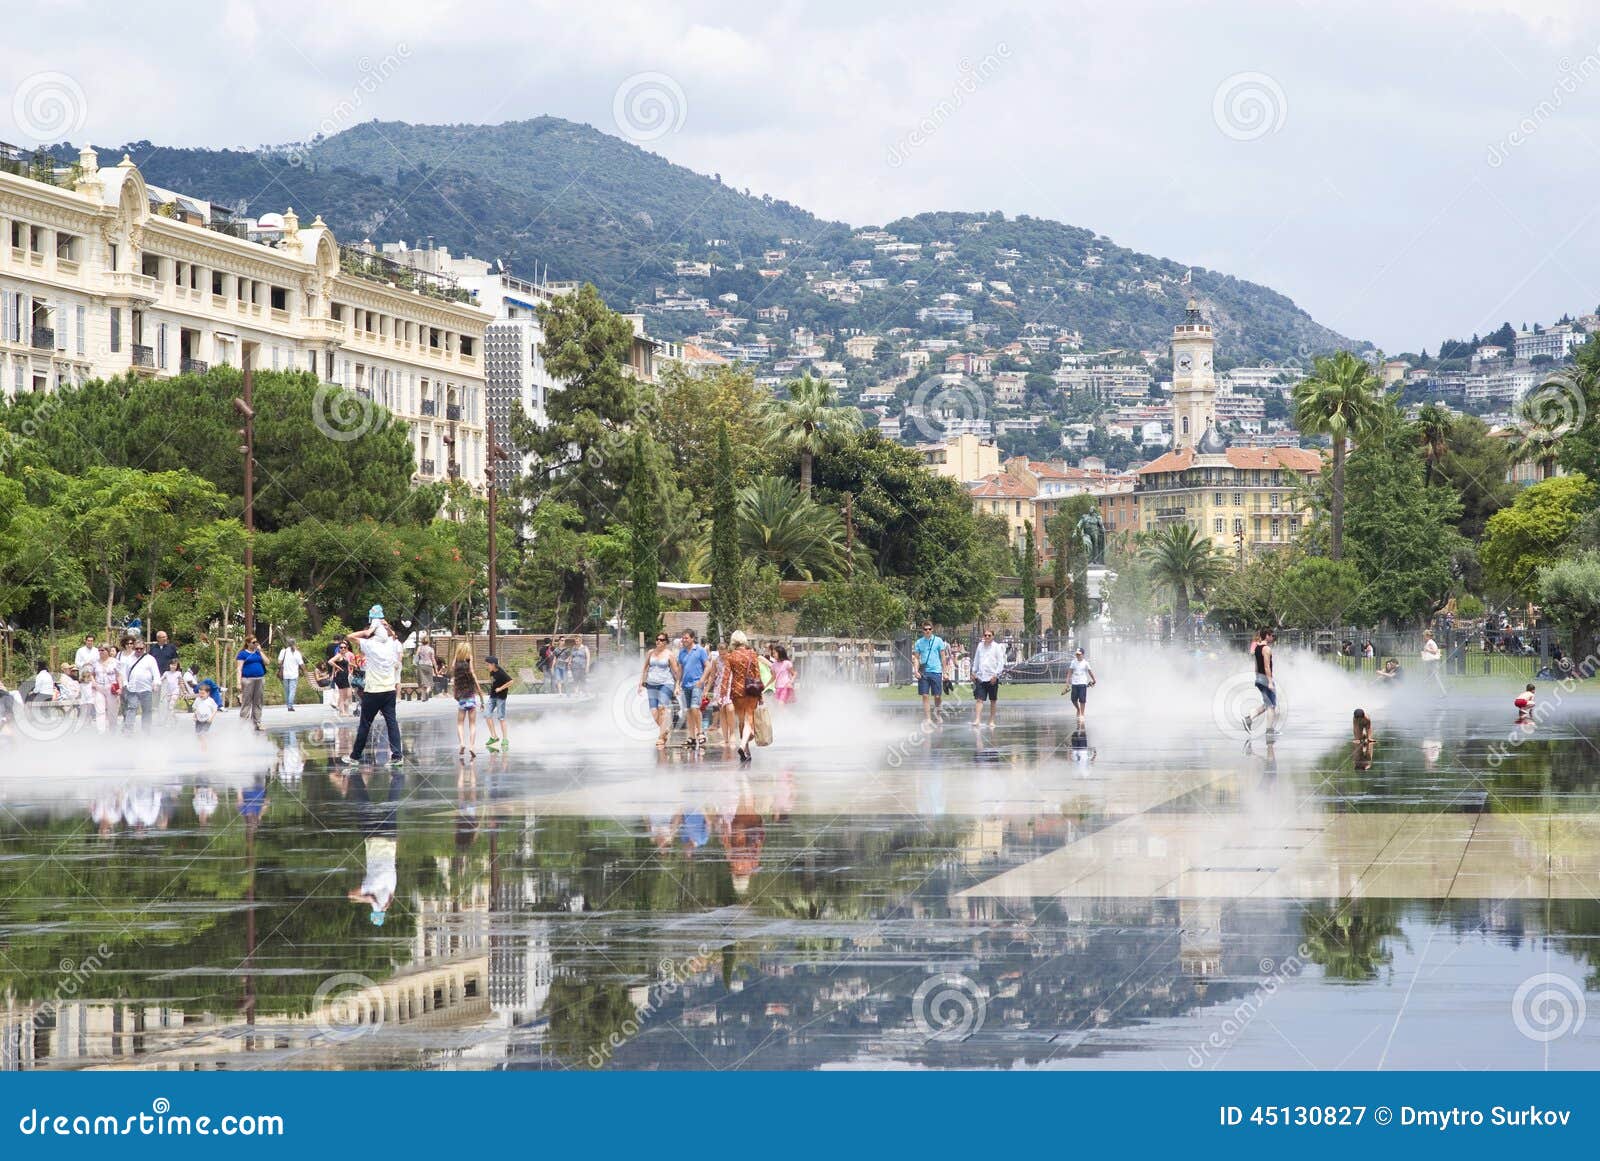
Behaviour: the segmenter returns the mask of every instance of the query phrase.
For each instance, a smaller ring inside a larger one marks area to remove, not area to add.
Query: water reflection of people
[[[211,818],[219,807],[219,797],[215,789],[208,782],[202,781],[195,786],[192,800],[197,822],[202,826],[207,826]]]
[[[1069,741],[1071,761],[1077,766],[1086,767],[1094,762],[1097,758],[1097,750],[1090,746],[1086,731],[1082,729],[1077,729],[1070,736]]]
[[[259,827],[262,814],[269,804],[266,775],[259,775],[251,787],[236,790],[236,800],[238,811],[245,823],[247,829],[253,830]]]
[[[1275,785],[1279,775],[1275,738],[1267,737],[1260,752],[1254,748],[1254,739],[1245,742],[1245,753],[1262,763],[1260,787],[1265,790]]]
[[[397,889],[397,865],[398,809],[405,779],[403,773],[391,773],[387,798],[377,804],[371,800],[365,776],[356,772],[349,775],[346,793],[357,805],[364,836],[365,872],[361,886],[348,892],[350,901],[365,903],[371,908],[370,920],[375,927],[383,925]]]
[[[748,779],[741,777],[739,781],[738,803],[731,817],[727,822],[722,836],[729,863],[735,894],[742,897],[748,892],[751,880],[760,869],[761,854],[765,839],[765,826],[763,818],[757,809]]]

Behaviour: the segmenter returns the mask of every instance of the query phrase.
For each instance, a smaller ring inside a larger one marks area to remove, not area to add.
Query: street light
[[[244,548],[244,618],[246,639],[254,631],[253,548],[254,519],[253,514],[254,421],[253,396],[253,369],[250,349],[246,347],[242,354],[242,397],[236,397],[232,400],[234,409],[245,422],[240,432],[243,442],[240,450],[243,456],[243,490],[245,539]]]

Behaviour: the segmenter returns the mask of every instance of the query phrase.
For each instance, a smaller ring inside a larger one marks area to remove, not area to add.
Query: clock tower
[[[1182,322],[1174,327],[1171,344],[1173,364],[1172,401],[1173,450],[1197,447],[1205,433],[1214,426],[1216,387],[1213,366],[1214,343],[1211,325],[1205,321],[1196,299],[1190,299]]]

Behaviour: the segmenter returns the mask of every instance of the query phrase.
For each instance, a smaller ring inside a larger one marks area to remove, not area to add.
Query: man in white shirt
[[[133,657],[128,665],[124,686],[123,709],[125,730],[131,730],[133,717],[136,709],[139,715],[141,730],[149,733],[153,720],[154,694],[160,679],[160,671],[155,659],[149,655],[145,642],[141,639],[133,644]]]
[[[1423,672],[1436,686],[1440,696],[1445,696],[1447,692],[1441,677],[1441,650],[1431,631],[1424,631],[1421,652],[1421,663]]]
[[[391,766],[400,766],[403,761],[401,736],[396,714],[396,691],[399,680],[402,650],[401,643],[384,620],[376,620],[367,629],[347,635],[348,642],[358,645],[365,659],[365,682],[362,690],[358,726],[351,753],[340,760],[346,765],[359,765],[364,752],[372,721],[381,713],[387,729]]]
[[[93,633],[85,636],[84,643],[76,651],[73,664],[80,672],[80,680],[85,669],[98,663],[100,654]]]
[[[1006,652],[1004,646],[995,640],[993,631],[985,629],[982,635],[982,640],[973,653],[971,660],[975,713],[973,724],[974,728],[981,728],[985,702],[989,708],[989,727],[994,728],[1000,679],[1006,664]]]
[[[284,648],[280,650],[277,659],[284,691],[285,704],[289,712],[294,712],[298,681],[304,665],[304,659],[293,638],[289,638]]]
[[[1074,657],[1068,664],[1069,676],[1068,685],[1062,691],[1063,695],[1070,693],[1072,703],[1076,709],[1078,730],[1083,730],[1085,726],[1085,712],[1088,687],[1097,683],[1097,678],[1085,658],[1084,651],[1081,647],[1075,650]]]

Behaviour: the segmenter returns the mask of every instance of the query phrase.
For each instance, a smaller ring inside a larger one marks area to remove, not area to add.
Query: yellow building
[[[1187,523],[1214,546],[1227,552],[1259,551],[1288,545],[1298,534],[1306,517],[1297,488],[1322,470],[1321,454],[1300,448],[1230,448],[1215,426],[1216,385],[1213,370],[1214,334],[1193,299],[1173,334],[1173,449],[1138,471],[1133,514],[1145,532],[1178,522]]]
[[[978,481],[1001,470],[999,450],[995,443],[970,434],[961,434],[938,443],[920,444],[917,449],[926,464],[937,474],[964,483]]]

